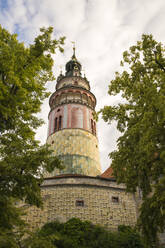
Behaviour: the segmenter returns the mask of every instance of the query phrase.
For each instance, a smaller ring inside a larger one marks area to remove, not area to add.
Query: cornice
[[[95,96],[90,90],[86,90],[85,88],[77,86],[65,86],[55,91],[51,96],[49,100],[49,104],[50,108],[51,106],[50,102],[53,96],[57,93],[66,89],[76,89],[74,90],[78,89],[82,90],[88,93],[89,94],[90,94],[94,97],[95,101],[95,107],[97,103],[97,101]]]
[[[57,88],[61,81],[65,80],[63,79],[71,78],[75,79],[75,77],[78,81],[78,79],[82,79],[85,80],[89,88],[90,91],[90,85],[88,80],[87,79],[80,76],[63,76],[58,82],[57,80],[56,87],[56,91],[57,89]]]
[[[55,106],[51,109],[50,110],[48,116],[48,120],[49,118],[50,113],[54,110],[54,109],[59,107],[63,105],[72,104],[77,104],[85,106],[89,108],[93,111],[95,111],[95,109],[86,104],[81,102],[77,102],[70,100],[67,102],[66,102],[59,104]]]

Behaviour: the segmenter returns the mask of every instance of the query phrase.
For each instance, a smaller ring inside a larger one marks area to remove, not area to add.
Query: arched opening
[[[62,103],[66,102],[66,94],[64,93],[62,93],[60,97],[60,103]]]
[[[86,104],[87,102],[88,104],[88,96],[87,95],[83,93],[82,96],[82,102]]]
[[[77,92],[77,90],[74,94],[74,99],[76,102],[81,100],[81,96],[80,92]]]
[[[54,128],[54,132],[57,131],[57,116],[55,119]]]
[[[73,92],[69,91],[67,95],[67,99],[68,101],[72,101],[73,99]]]
[[[93,131],[96,136],[96,124],[97,123],[93,122]]]
[[[92,101],[91,106],[93,109],[95,106],[95,105],[94,101]]]
[[[92,134],[96,135],[96,125],[95,120],[94,122],[91,118],[91,130]]]
[[[89,95],[88,102],[89,106],[92,107],[92,100],[90,96]]]
[[[91,120],[91,130],[92,134],[94,130],[93,122],[92,118]]]
[[[58,131],[58,130],[62,129],[62,117],[60,114],[60,116],[55,118],[54,123],[54,132]]]
[[[59,99],[60,101],[59,96],[58,94],[55,99],[55,105],[58,105],[59,103]]]
[[[59,116],[59,128],[57,129],[61,129],[62,127],[62,116]]]

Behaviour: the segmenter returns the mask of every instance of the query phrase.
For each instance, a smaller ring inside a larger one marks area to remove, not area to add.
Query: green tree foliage
[[[45,247],[50,248],[54,247],[61,248],[78,248],[76,247],[83,248],[122,248],[144,248],[141,239],[139,235],[136,231],[129,227],[121,226],[118,232],[111,232],[104,229],[103,227],[95,225],[88,221],[82,221],[74,217],[65,223],[54,222],[45,224],[34,236],[35,237],[29,239],[24,243],[31,245],[27,248],[38,248],[37,243],[42,241],[45,242],[51,242]],[[49,236],[49,241],[48,239]]]
[[[151,244],[156,242],[157,238],[157,233],[163,231],[165,227],[165,50],[161,43],[156,42],[151,35],[143,35],[142,40],[137,42],[135,46],[130,47],[129,51],[123,52],[123,60],[121,64],[126,69],[121,73],[116,72],[115,80],[112,80],[109,86],[109,95],[114,95],[121,94],[125,101],[115,106],[105,106],[101,111],[104,120],[110,124],[114,119],[117,123],[117,128],[122,134],[117,143],[118,149],[110,154],[112,161],[112,167],[118,183],[125,183],[129,192],[136,192],[138,187],[142,194],[142,198],[143,202],[141,206],[140,213],[139,224],[147,242]]]
[[[18,41],[16,34],[11,34],[0,26],[0,241],[2,241],[2,237],[7,233],[8,238],[14,229],[24,223],[19,219],[20,211],[15,205],[18,200],[22,200],[29,204],[35,205],[38,207],[42,205],[39,186],[43,179],[43,170],[52,171],[54,167],[60,167],[60,162],[53,154],[47,145],[40,146],[39,142],[35,138],[35,129],[39,127],[43,122],[36,115],[40,110],[41,105],[43,101],[49,94],[46,90],[46,82],[54,80],[52,70],[53,60],[51,55],[55,53],[56,49],[63,51],[62,46],[64,43],[64,36],[58,40],[51,39],[53,28],[49,27],[48,29],[42,28],[40,35],[35,38],[34,43],[27,47]]]

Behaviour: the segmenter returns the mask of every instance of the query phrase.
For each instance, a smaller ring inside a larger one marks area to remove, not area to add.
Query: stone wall
[[[64,222],[74,217],[80,218],[82,220],[88,220],[95,224],[99,224],[108,228],[108,229],[115,230],[117,229],[118,225],[129,225],[134,226],[136,222],[137,217],[137,213],[136,204],[133,194],[126,193],[125,188],[123,185],[118,186],[114,180],[110,179],[106,179],[93,177],[89,177],[80,175],[65,175],[58,177],[54,178],[46,179],[41,187],[44,206],[43,210],[39,209],[35,207],[24,206],[27,212],[26,220],[29,224],[32,229],[40,227],[45,223],[57,220]]]

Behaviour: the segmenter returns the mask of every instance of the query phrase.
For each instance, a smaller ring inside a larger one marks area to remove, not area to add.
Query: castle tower
[[[81,64],[77,61],[74,47],[72,59],[66,65],[66,70],[65,75],[60,74],[57,80],[56,89],[50,98],[50,104],[49,123],[47,143],[49,143],[54,151],[55,155],[59,156],[63,161],[65,168],[63,171],[54,170],[52,174],[46,174],[43,182],[41,186],[41,193],[43,200],[43,210],[34,206],[29,206],[25,205],[25,211],[27,208],[27,215],[25,215],[25,220],[34,231],[36,227],[40,227],[49,222],[56,221],[65,222],[72,218],[78,218],[90,221],[94,224],[98,224],[112,230],[117,230],[119,225],[127,225],[135,226],[137,218],[137,201],[132,193],[127,192],[124,184],[118,185],[112,174],[113,170],[109,168],[101,175],[96,125],[93,115],[96,104],[96,97],[91,93],[89,83],[87,79],[81,75]]]
[[[54,176],[60,174],[82,174],[90,176],[96,176],[101,174],[97,134],[96,123],[93,117],[93,114],[95,110],[96,103],[96,99],[90,90],[89,82],[85,76],[83,77],[81,73],[82,67],[75,54],[75,47],[73,47],[73,55],[70,61],[66,63],[65,70],[66,68],[65,76],[61,73],[57,79],[56,88],[55,92],[51,96],[49,102],[50,108],[49,117],[48,134],[47,143],[50,144],[54,151],[55,155],[59,157],[63,162],[65,169],[61,171],[56,170],[47,176]]]

